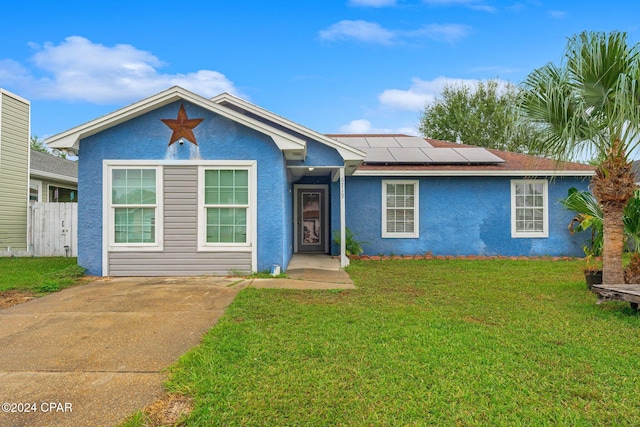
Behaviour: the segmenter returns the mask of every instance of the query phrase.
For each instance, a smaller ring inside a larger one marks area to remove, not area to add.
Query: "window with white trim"
[[[250,195],[249,182],[249,168],[237,169],[205,169],[203,174],[204,186],[204,198],[203,202],[205,235],[204,246],[229,245],[245,245],[249,244],[248,235],[248,225]]]
[[[112,167],[110,172],[111,197],[110,204],[111,212],[112,238],[111,245],[116,246],[158,246],[158,195],[158,172],[156,168],[142,167]]]
[[[548,184],[547,180],[511,180],[511,207],[512,237],[548,237]]]
[[[419,213],[418,208],[419,204],[418,197],[419,189],[417,180],[382,180],[382,238],[415,238],[419,237]]]

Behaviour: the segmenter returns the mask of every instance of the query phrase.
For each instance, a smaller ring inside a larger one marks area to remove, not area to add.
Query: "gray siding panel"
[[[232,271],[251,272],[251,252],[197,252],[197,212],[198,166],[164,166],[164,250],[160,252],[109,252],[109,275],[114,276],[185,276],[210,274],[225,275]]]

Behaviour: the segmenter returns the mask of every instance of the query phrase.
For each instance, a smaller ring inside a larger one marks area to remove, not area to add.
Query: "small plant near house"
[[[367,243],[367,242],[360,241],[356,240],[355,235],[349,228],[345,227],[345,241],[346,255],[360,255],[363,251],[362,244]],[[335,243],[339,246],[341,245],[341,241],[340,230],[334,230],[333,235],[333,239]]]
[[[41,284],[37,289],[37,292],[42,293],[50,293],[59,291],[62,289],[60,283],[54,280],[47,280]]]
[[[275,278],[288,278],[287,274],[282,272],[274,276],[269,270],[265,270],[263,271],[255,272],[245,277],[250,278],[266,278],[270,279]]]

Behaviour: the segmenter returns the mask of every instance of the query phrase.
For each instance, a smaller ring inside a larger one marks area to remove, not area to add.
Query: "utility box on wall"
[[[30,141],[30,102],[18,96],[0,88],[0,255],[24,254],[27,250],[28,209],[29,191],[29,163]]]

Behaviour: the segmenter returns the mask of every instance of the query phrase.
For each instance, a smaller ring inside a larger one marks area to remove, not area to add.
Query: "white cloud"
[[[472,79],[449,78],[441,76],[431,80],[423,80],[419,78],[413,78],[409,89],[388,89],[379,94],[378,98],[382,106],[394,110],[417,111],[422,111],[428,103],[433,102],[440,94],[445,86],[457,86],[464,85],[473,88],[480,82],[478,80]],[[505,81],[497,80],[499,84],[507,86],[509,83]]]
[[[340,127],[340,133],[356,134],[371,133],[372,126],[370,121],[363,119],[356,119],[358,120],[353,120],[349,123]]]
[[[423,3],[433,6],[461,6],[476,10],[479,10],[489,12],[495,12],[495,8],[487,4],[482,0],[423,0]]]
[[[406,34],[414,37],[425,36],[433,40],[451,43],[453,43],[467,36],[471,32],[471,27],[465,25],[455,24],[429,24],[416,31],[408,32]]]
[[[556,19],[560,19],[564,18],[567,14],[567,12],[566,11],[556,10],[549,10],[548,12],[551,16],[552,17]]]
[[[417,111],[422,110],[427,103],[433,101],[434,97],[432,94],[424,92],[418,91],[412,88],[408,90],[388,89],[379,94],[378,98],[381,104],[392,109],[412,111]]]
[[[467,36],[471,32],[471,27],[465,25],[455,24],[432,24],[426,25],[416,30],[391,30],[383,27],[377,23],[359,20],[355,21],[348,20],[344,20],[330,26],[326,29],[319,32],[320,39],[331,41],[339,41],[354,40],[358,41],[385,45],[389,45],[399,41],[405,38],[413,38],[426,37],[436,41],[453,43]]]
[[[398,129],[380,128],[374,127],[370,121],[365,119],[356,119],[358,120],[353,120],[349,123],[340,127],[338,132],[346,134],[396,134],[415,135],[419,135],[417,129],[405,127],[397,128]]]
[[[396,4],[396,0],[349,0],[348,5],[350,6],[373,7],[378,7],[393,6]]]
[[[79,36],[70,36],[59,44],[46,43],[42,46],[31,45],[38,50],[30,59],[36,68],[37,76],[30,70],[12,60],[0,61],[0,86],[9,83],[28,98],[63,99],[96,103],[113,103],[131,101],[146,97],[175,85],[179,85],[203,96],[213,96],[222,92],[239,93],[232,82],[220,72],[209,70],[201,70],[185,74],[164,74],[157,71],[166,64],[151,53],[126,44],[119,44],[111,47],[96,43]]]
[[[344,20],[332,25],[327,29],[319,32],[320,38],[329,41],[339,41],[352,39],[354,40],[382,44],[390,44],[395,36],[393,32],[382,27],[376,23],[359,20],[354,21],[350,20]]]
[[[386,107],[397,110],[418,111],[423,110],[426,104],[434,101],[446,84],[453,84],[462,80],[458,79],[449,79],[445,77],[438,77],[428,82],[419,78],[413,78],[412,83],[409,89],[387,89],[377,96],[381,104]]]

